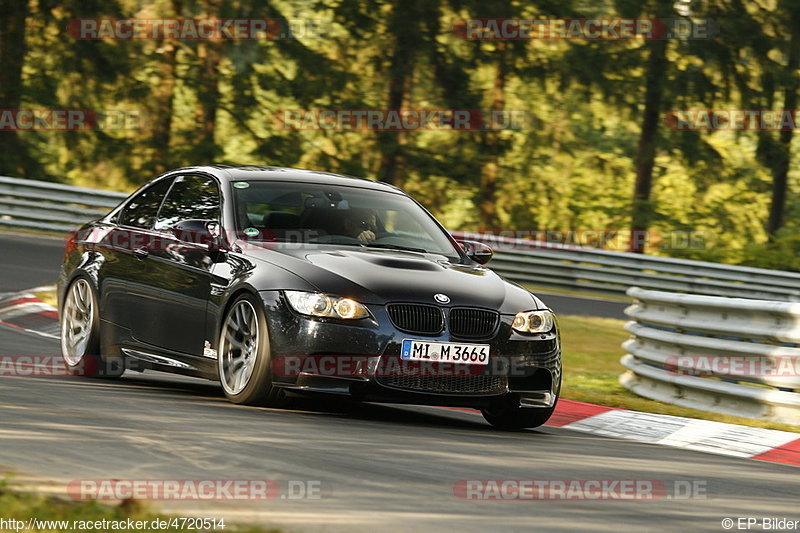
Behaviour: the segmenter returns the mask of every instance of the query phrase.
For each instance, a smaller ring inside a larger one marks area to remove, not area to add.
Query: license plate
[[[464,364],[487,364],[489,357],[490,345],[476,344],[448,343],[419,341],[411,339],[403,339],[401,353],[401,359],[405,360],[450,362]]]

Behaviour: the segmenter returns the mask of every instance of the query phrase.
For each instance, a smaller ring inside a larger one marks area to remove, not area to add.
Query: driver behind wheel
[[[345,234],[350,237],[358,239],[361,243],[368,243],[376,240],[377,218],[375,211],[368,209],[355,208],[347,211],[344,223]]]

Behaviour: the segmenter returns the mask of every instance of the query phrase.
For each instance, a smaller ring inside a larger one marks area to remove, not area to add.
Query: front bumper
[[[513,397],[524,407],[552,408],[557,398],[561,379],[561,347],[557,330],[544,335],[521,335],[511,329],[512,315],[501,315],[499,328],[490,339],[466,339],[454,337],[447,332],[437,335],[425,335],[406,333],[395,328],[383,306],[367,305],[373,317],[351,322],[334,319],[308,318],[291,310],[280,292],[266,291],[261,293],[266,308],[273,364],[273,384],[298,393],[322,393],[344,395],[363,400],[384,402],[481,407],[490,406],[499,399]],[[443,364],[413,365],[399,359],[402,341],[410,338],[423,341],[486,344],[490,345],[490,361],[486,366]]]

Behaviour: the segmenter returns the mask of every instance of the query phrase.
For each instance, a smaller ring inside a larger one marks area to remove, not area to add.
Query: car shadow
[[[434,408],[441,412],[434,411],[430,406],[421,407],[411,404],[381,404],[358,401],[346,398],[322,394],[304,397],[293,397],[288,405],[283,409],[252,406],[230,406],[251,411],[255,414],[267,409],[275,413],[285,412],[288,417],[298,412],[308,415],[336,416],[347,419],[419,426],[461,428],[488,432],[500,435],[519,434],[544,434],[536,429],[513,432],[500,431],[493,428],[476,414],[441,408]],[[118,383],[129,385],[139,385],[152,390],[209,398],[224,399],[224,394],[218,382],[157,372],[147,372],[143,374],[127,372],[121,379],[93,379],[94,382],[101,381],[111,385]]]

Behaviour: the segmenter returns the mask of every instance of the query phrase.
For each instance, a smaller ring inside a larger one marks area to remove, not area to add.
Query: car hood
[[[248,245],[247,255],[259,260],[265,261],[292,272],[322,292],[353,298],[365,304],[384,304],[388,302],[411,301],[435,304],[434,295],[442,292],[450,298],[449,306],[475,306],[495,309],[512,315],[518,311],[547,308],[544,304],[529,292],[516,284],[507,281],[485,267],[450,263],[443,255],[361,248],[347,249],[322,246],[312,248],[298,245]]]

